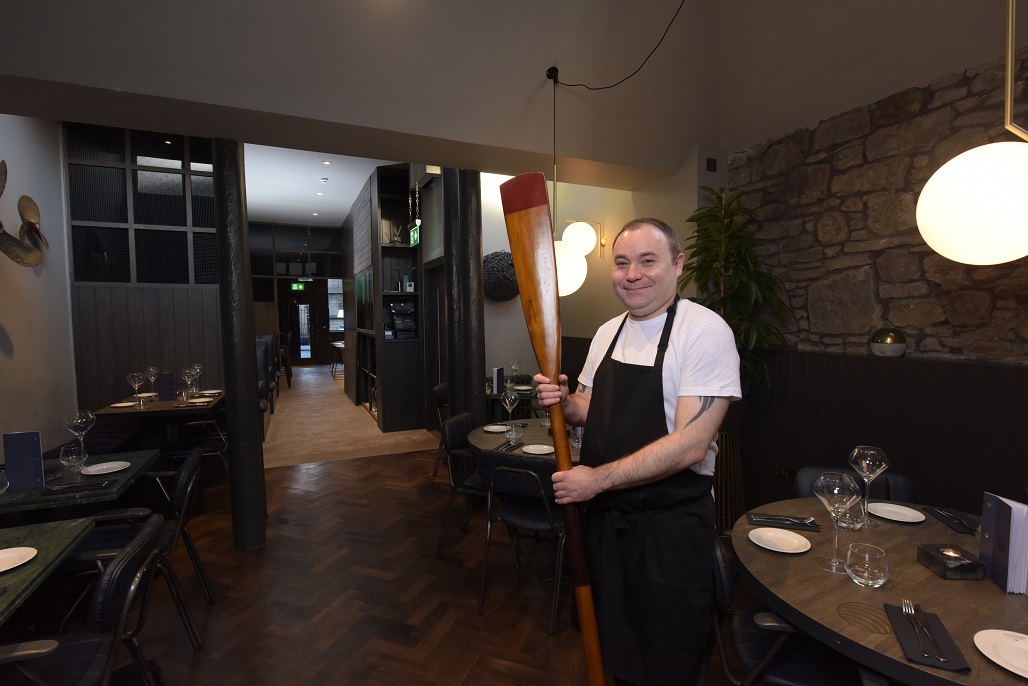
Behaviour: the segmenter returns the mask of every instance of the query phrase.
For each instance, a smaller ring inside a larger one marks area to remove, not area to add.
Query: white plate
[[[135,406],[137,404],[134,402],[119,402],[113,403],[111,405],[112,408],[122,408]]]
[[[88,476],[95,475],[100,475],[118,471],[125,469],[132,465],[126,461],[112,461],[83,467],[81,473]]]
[[[498,424],[491,425],[483,426],[483,431],[490,433],[501,433],[507,430],[508,427],[506,425]]]
[[[871,502],[867,508],[870,513],[882,518],[902,522],[920,522],[925,520],[925,515],[919,511],[903,506],[890,503],[880,502]]]
[[[220,390],[206,390],[202,391],[198,391],[195,395],[206,396],[213,396],[217,395],[223,392]]]
[[[29,547],[16,547],[14,548],[0,549],[0,573],[18,566],[32,559],[37,553],[36,549]]]
[[[515,385],[512,387],[516,390],[521,391],[530,391],[534,388],[530,385]]]
[[[553,446],[540,444],[534,444],[532,445],[528,445],[521,447],[524,453],[536,455],[546,455],[554,452]]]
[[[1023,677],[1028,678],[1028,636],[1018,633],[1000,630],[991,629],[977,632],[974,636],[974,642],[976,646],[985,656],[1001,666]]]
[[[191,397],[188,402],[191,404],[200,404],[207,403],[211,402],[211,398],[205,397]]]
[[[139,393],[135,395],[135,397],[152,398],[158,397],[157,396],[157,394],[152,392],[145,392],[143,393]]]
[[[761,547],[783,553],[801,553],[810,549],[811,544],[805,537],[788,530],[766,527],[752,529],[749,533],[750,540]]]

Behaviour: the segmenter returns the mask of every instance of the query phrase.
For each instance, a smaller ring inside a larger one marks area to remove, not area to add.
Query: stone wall
[[[997,266],[971,266],[955,263],[933,252],[922,240],[915,223],[916,202],[922,186],[941,165],[961,152],[986,143],[1018,139],[1003,129],[1004,59],[936,79],[925,87],[911,88],[821,122],[814,130],[801,129],[734,155],[729,160],[729,187],[745,189],[744,204],[755,209],[754,225],[763,261],[785,282],[792,318],[782,326],[791,347],[799,350],[869,354],[868,339],[880,326],[896,326],[906,332],[909,356],[1021,363],[1028,361],[1028,258]],[[1028,49],[1019,51],[1014,102],[1021,101],[1028,69]],[[1028,107],[1021,106],[1015,116],[1020,117]]]

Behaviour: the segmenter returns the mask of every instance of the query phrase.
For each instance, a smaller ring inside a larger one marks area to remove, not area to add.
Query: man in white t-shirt
[[[675,232],[662,221],[646,218],[627,223],[613,242],[612,287],[629,312],[602,325],[595,335],[575,393],[570,395],[565,374],[556,385],[537,374],[538,398],[543,406],[561,402],[568,424],[585,426],[580,466],[553,476],[557,504],[585,503],[583,523],[605,668],[619,685],[694,684],[706,655],[713,578],[714,506],[711,488],[718,428],[731,400],[740,397],[739,360],[732,331],[718,315],[696,303],[678,298],[677,285],[685,257]]]

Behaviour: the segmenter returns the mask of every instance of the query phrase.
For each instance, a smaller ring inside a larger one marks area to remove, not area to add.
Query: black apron
[[[584,519],[587,553],[605,667],[613,676],[639,685],[694,684],[704,658],[712,593],[715,510],[711,490],[712,479],[688,469],[647,485],[602,493],[587,504]],[[668,435],[663,399],[663,363],[677,309],[678,297],[668,310],[653,366],[632,365],[611,358],[624,325],[624,319],[596,370],[581,451],[581,463],[594,467],[612,462]]]

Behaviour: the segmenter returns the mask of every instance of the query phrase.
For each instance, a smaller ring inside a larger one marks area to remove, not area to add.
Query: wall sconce
[[[600,227],[600,222],[596,222],[581,220],[564,220],[570,224],[566,227],[562,236],[562,241],[571,245],[581,252],[581,254],[586,255],[594,249],[597,243],[597,230],[592,226]]]
[[[1000,264],[1028,256],[1028,198],[1023,190],[1028,186],[1028,143],[1022,142],[999,142],[981,146],[960,154],[942,166],[925,184],[917,203],[916,222],[924,240],[936,252],[956,262],[978,265]],[[1005,99],[1005,129],[1028,141],[1028,131],[1013,122],[1013,94],[1015,59],[1015,18],[1016,0],[1008,0]]]

